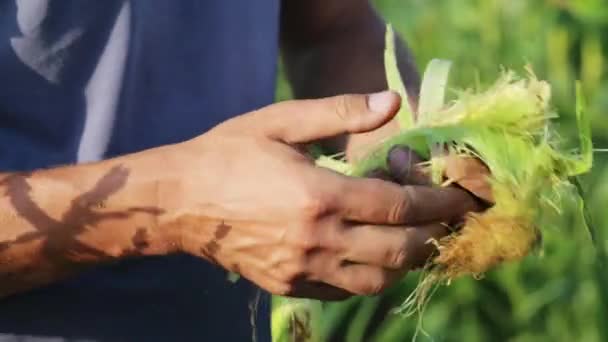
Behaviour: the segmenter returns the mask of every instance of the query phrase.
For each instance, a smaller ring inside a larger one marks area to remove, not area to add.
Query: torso
[[[243,1],[157,0],[0,0],[0,79],[4,80],[0,95],[0,171],[26,170],[110,157],[192,138],[231,117],[271,103],[273,99],[277,55],[279,0]],[[186,255],[126,262],[90,272],[70,281],[44,288],[0,302],[0,339],[28,341],[28,336],[40,341],[84,340],[89,341],[206,341],[251,339],[250,304],[258,290],[244,281],[229,283],[223,270]],[[268,336],[268,297],[261,296],[257,327],[263,342]]]

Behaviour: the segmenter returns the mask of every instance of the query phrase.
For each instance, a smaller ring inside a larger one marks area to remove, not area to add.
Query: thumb
[[[343,95],[315,100],[305,100],[289,101],[276,104],[268,108],[270,111],[267,118],[269,124],[267,134],[272,138],[289,143],[305,143],[332,137],[346,133],[362,133],[374,130],[382,126],[393,118],[399,109],[401,100],[397,93],[390,91],[386,91],[369,95]]]

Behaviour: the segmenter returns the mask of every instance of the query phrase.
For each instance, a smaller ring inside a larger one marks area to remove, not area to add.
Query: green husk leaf
[[[387,25],[386,31],[385,48],[384,59],[387,82],[389,89],[398,93],[402,100],[401,107],[396,116],[401,128],[405,130],[413,126],[414,116],[408,100],[409,98],[400,73],[397,60],[394,31],[391,25]]]
[[[371,298],[364,298],[361,302],[355,314],[352,319],[352,324],[350,324],[346,333],[346,341],[365,341],[365,334],[369,324],[371,318],[381,303],[381,297],[373,297]]]
[[[341,160],[333,158],[326,156],[319,156],[315,162],[317,166],[327,168],[346,175],[352,175],[352,167],[347,163]]]
[[[449,72],[451,67],[451,61],[435,59],[431,60],[426,69],[423,77],[419,99],[418,112],[416,126],[423,127],[432,122],[434,116],[437,116],[444,105]],[[434,183],[440,183],[442,179],[443,167],[440,162],[431,163],[431,178]],[[431,159],[438,160],[444,156],[443,142],[430,146],[431,154]]]
[[[565,200],[572,197],[572,176],[585,173],[591,168],[593,151],[590,126],[580,85],[577,86],[577,100],[576,115],[579,127],[580,149],[578,154],[566,153],[558,148],[551,122],[557,115],[550,108],[551,88],[546,82],[538,80],[529,68],[527,77],[521,78],[511,71],[505,71],[490,89],[459,93],[457,99],[448,106],[443,104],[450,62],[432,61],[424,75],[419,121],[400,118],[401,133],[382,142],[368,157],[349,165],[339,164],[340,170],[347,170],[349,175],[364,176],[368,171],[378,168],[385,168],[388,151],[395,145],[407,145],[428,160],[435,185],[442,185],[445,168],[444,156],[448,153],[458,156],[479,158],[490,170],[489,182],[495,202],[494,206],[484,213],[470,214],[461,230],[441,240],[435,242],[439,248],[439,254],[428,266],[430,267],[417,296],[407,304],[421,309],[430,286],[465,275],[478,276],[501,262],[519,260],[529,253],[538,244],[540,233],[544,230],[550,216],[555,217],[570,208],[581,213],[583,200],[576,202]],[[392,28],[388,27],[385,58],[388,82],[391,88],[400,91],[404,88],[396,67]],[[551,225],[564,226],[569,223],[559,219]],[[325,160],[322,165],[332,165]]]
[[[321,336],[322,330],[322,302],[314,300],[298,298],[299,299],[274,296],[273,299],[272,318],[271,322],[272,342],[289,342],[293,341],[312,342],[317,342],[323,340]]]
[[[585,196],[585,192],[580,180],[576,177],[572,177],[571,181],[574,185],[577,191],[576,201],[578,206],[578,214],[587,230],[590,240],[591,240],[597,256],[597,261],[602,268],[605,267],[606,254],[605,249],[602,243],[601,233],[593,223],[592,217],[588,208],[584,200]]]
[[[240,275],[236,273],[230,272],[229,272],[227,276],[227,280],[232,283],[236,283],[240,278]]]
[[[539,81],[530,69],[525,77],[521,78],[511,71],[504,71],[500,78],[488,90],[460,91],[456,100],[445,106],[445,92],[450,64],[446,61],[433,61],[425,73],[420,100],[421,118],[414,120],[396,60],[394,33],[389,25],[386,31],[385,65],[387,81],[391,90],[398,92],[404,100],[398,118],[401,130],[398,134],[383,141],[366,157],[351,164],[335,158],[322,156],[317,159],[317,164],[351,176],[364,177],[371,169],[386,168],[387,154],[394,145],[407,145],[427,160],[436,187],[445,184],[445,155],[479,159],[490,171],[488,181],[495,204],[483,213],[469,213],[461,229],[433,243],[438,247],[438,253],[427,265],[420,284],[398,312],[422,312],[435,287],[462,276],[472,276],[476,278],[501,263],[520,260],[537,246],[542,232],[550,233],[550,228],[565,229],[571,221],[559,218],[565,212],[578,212],[581,222],[595,239],[597,234],[586,212],[582,189],[573,177],[590,171],[593,161],[593,150],[590,124],[580,84],[576,84],[577,96],[576,114],[580,144],[578,153],[563,152],[555,138],[556,134],[551,124],[556,115],[550,107],[551,88],[547,82]],[[578,192],[572,193],[577,186]]]
[[[452,62],[447,60],[433,59],[428,65],[424,74],[420,92],[417,118],[418,124],[424,126],[426,122],[431,122],[433,118],[444,106],[447,83]]]
[[[577,82],[576,87],[576,115],[580,144],[580,148],[579,155],[574,157],[563,157],[567,171],[569,176],[576,176],[586,173],[591,169],[593,161],[593,150],[591,128],[590,118],[586,111],[586,104],[582,89],[580,82]]]

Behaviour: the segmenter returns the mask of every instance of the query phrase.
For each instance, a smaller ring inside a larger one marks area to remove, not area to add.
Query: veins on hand
[[[217,258],[216,260],[216,256],[220,251],[221,247],[222,246],[218,243],[228,235],[232,228],[231,226],[226,224],[225,222],[221,222],[221,223],[217,225],[214,234],[213,238],[202,246],[200,252],[213,262],[218,263]],[[238,269],[238,265],[234,265],[237,267]]]

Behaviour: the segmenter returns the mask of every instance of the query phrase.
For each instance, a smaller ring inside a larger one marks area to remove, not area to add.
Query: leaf
[[[418,114],[417,120],[419,125],[423,125],[427,122],[431,122],[433,119],[433,115],[437,114],[442,108],[444,106],[446,90],[451,65],[451,61],[445,60],[433,59],[428,65],[425,71],[422,82],[420,95],[419,99]]]
[[[352,316],[352,312],[356,310],[361,304],[363,297],[354,297],[342,302],[324,302],[322,322],[322,332],[321,336],[326,340],[331,340],[336,335],[340,335],[344,333],[343,326],[346,321],[350,322]]]
[[[586,111],[586,105],[580,81],[576,83],[576,116],[580,141],[580,152],[578,158],[569,158],[565,161],[568,175],[573,176],[580,175],[587,172],[591,169],[593,162],[593,148],[590,118]]]
[[[402,130],[406,130],[412,128],[414,124],[413,113],[409,103],[409,98],[400,73],[396,56],[395,37],[392,26],[389,24],[386,28],[384,60],[386,73],[387,82],[390,90],[397,92],[400,96],[402,100],[400,109],[396,116]]]
[[[310,144],[308,147],[308,154],[314,159],[320,158],[320,157],[325,155],[325,154],[322,147],[320,145],[316,144]]]
[[[273,306],[271,316],[271,329],[273,342],[289,342],[293,341],[312,342],[320,341],[322,309],[322,302],[315,300],[299,298],[290,298],[277,296],[273,296]]]
[[[606,256],[605,247],[603,243],[602,233],[593,223],[591,214],[584,200],[585,196],[585,192],[581,183],[577,177],[572,177],[571,180],[577,191],[576,204],[577,202],[577,214],[581,220],[582,225],[586,228],[588,234],[596,253],[597,261],[602,268],[605,267]]]
[[[451,154],[445,157],[445,176],[450,180],[480,198],[490,203],[494,203],[494,198],[489,180],[490,175],[490,171],[482,162],[475,158]]]
[[[236,283],[240,278],[240,275],[236,273],[230,272],[227,276],[227,280],[232,283]]]
[[[581,148],[580,153],[582,157],[580,167],[577,171],[580,173],[586,173],[591,169],[593,161],[593,149],[591,127],[591,123],[590,118],[586,111],[586,103],[580,82],[577,82],[576,89],[576,114],[578,129],[579,131]]]
[[[319,156],[315,161],[316,166],[326,168],[341,173],[345,175],[352,175],[352,166],[344,161],[339,160],[326,156]]]
[[[346,340],[355,342],[358,341],[364,341],[367,330],[371,322],[372,317],[379,306],[382,298],[378,296],[377,297],[365,298],[361,303],[357,311],[350,324],[346,333]]]

